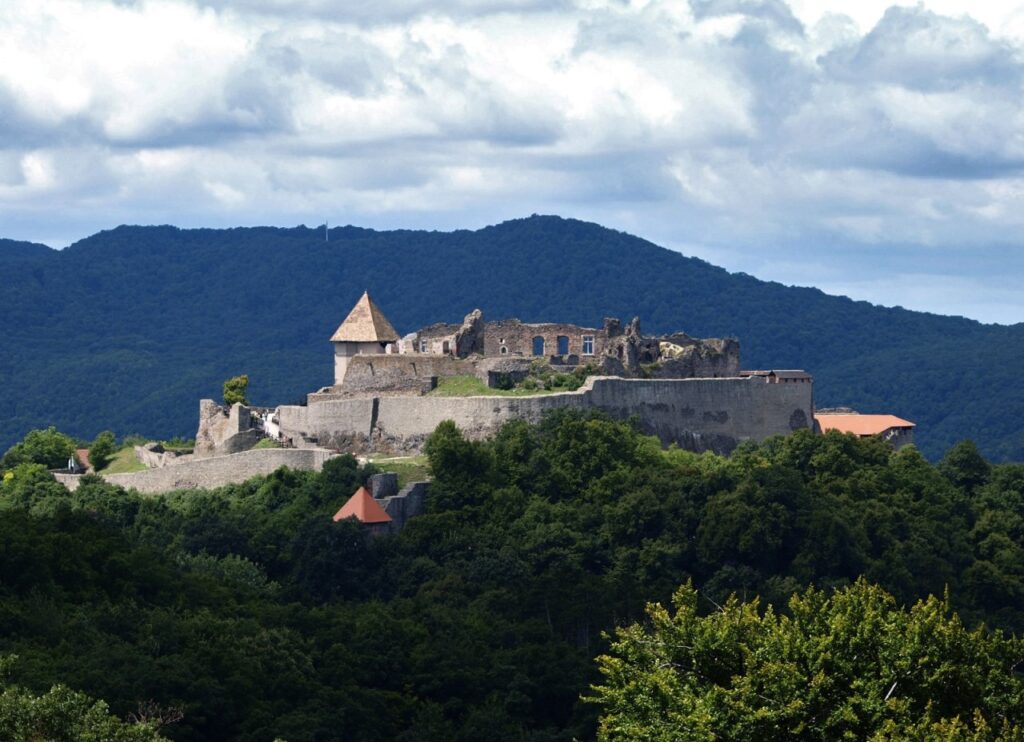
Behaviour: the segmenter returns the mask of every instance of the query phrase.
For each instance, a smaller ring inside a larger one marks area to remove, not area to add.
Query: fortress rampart
[[[381,396],[313,401],[307,406],[281,406],[278,411],[282,435],[299,445],[305,440],[324,447],[358,451],[415,452],[440,422],[450,418],[467,436],[478,439],[492,434],[506,422],[517,418],[537,423],[546,411],[562,408],[601,410],[618,419],[637,418],[642,431],[659,437],[664,445],[674,443],[691,450],[729,453],[741,440],[758,439],[813,426],[812,384],[766,384],[763,380],[747,378],[635,379],[593,376],[579,391],[531,396],[477,396],[471,397]]]
[[[134,489],[142,493],[151,494],[180,489],[216,488],[230,483],[241,482],[258,475],[267,475],[283,466],[300,470],[321,470],[325,461],[338,454],[334,452],[316,449],[258,449],[231,454],[193,460],[143,471],[102,476],[104,480],[127,489]],[[77,489],[79,477],[64,475],[59,481],[72,490]]]

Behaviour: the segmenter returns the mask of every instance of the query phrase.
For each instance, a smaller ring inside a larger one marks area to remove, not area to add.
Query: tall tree
[[[639,624],[618,630],[609,655],[598,658],[603,679],[591,699],[603,706],[599,739],[690,740],[731,739],[770,740],[904,739],[1019,740],[1024,733],[1024,683],[1015,672],[1024,657],[1024,641],[981,630],[969,631],[945,601],[931,596],[907,610],[899,607],[892,596],[863,580],[830,595],[813,589],[790,599],[788,616],[779,615],[770,607],[762,614],[756,601],[741,603],[734,597],[709,615],[701,616],[699,592],[686,583],[674,595],[675,614],[660,605],[648,606],[649,626]]]
[[[238,403],[245,405],[249,404],[247,397],[247,393],[249,382],[249,376],[244,374],[230,378],[223,383],[223,401],[229,406]]]
[[[41,464],[51,469],[66,467],[69,459],[75,454],[75,444],[73,439],[51,427],[44,430],[31,430],[22,441],[11,447],[0,461],[0,469],[10,469],[20,464],[30,463]]]

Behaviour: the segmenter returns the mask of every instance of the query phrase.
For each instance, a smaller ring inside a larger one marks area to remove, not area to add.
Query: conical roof
[[[334,522],[350,517],[356,517],[360,522],[370,524],[387,523],[393,520],[374,499],[365,487],[360,487],[333,517]]]
[[[397,342],[399,338],[395,330],[379,308],[370,297],[367,291],[362,296],[331,338],[331,342],[379,342],[384,343]]]

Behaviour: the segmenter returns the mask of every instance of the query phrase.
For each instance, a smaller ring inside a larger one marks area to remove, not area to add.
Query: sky
[[[374,228],[472,229],[539,212],[595,221],[735,271],[885,304],[1008,324],[1024,319],[1024,3],[952,0],[900,3],[865,0],[138,0],[3,0],[0,4],[0,236],[62,246],[121,223],[201,226],[354,224]]]

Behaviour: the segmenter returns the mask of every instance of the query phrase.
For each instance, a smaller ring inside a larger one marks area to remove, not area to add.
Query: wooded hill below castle
[[[802,367],[814,374],[817,406],[847,405],[865,412],[890,411],[918,422],[917,445],[933,460],[956,441],[971,437],[992,460],[1024,460],[1024,433],[1016,422],[1024,412],[1024,391],[1016,381],[1017,363],[1024,354],[1024,323],[1008,327],[869,304],[735,274],[629,235],[580,221],[535,216],[471,232],[376,231],[352,227],[332,228],[326,243],[323,228],[256,228],[180,230],[174,227],[121,227],[92,236],[58,252],[39,245],[0,240],[0,420],[0,449],[5,449],[31,429],[50,424],[86,439],[105,429],[159,436],[188,435],[194,430],[195,398],[216,396],[221,379],[248,372],[253,403],[295,400],[333,378],[324,338],[366,288],[386,307],[399,333],[436,321],[459,322],[468,307],[480,307],[488,316],[594,324],[606,316],[642,316],[647,330],[740,338],[746,367]]]

